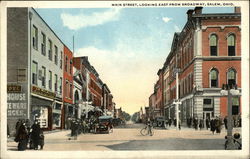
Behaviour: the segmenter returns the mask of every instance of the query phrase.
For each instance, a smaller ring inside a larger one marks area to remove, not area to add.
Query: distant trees
[[[131,119],[131,115],[127,113],[124,111],[122,111],[122,116],[124,117],[125,121],[129,121]]]
[[[132,115],[131,119],[134,123],[138,122],[139,117],[139,113],[137,112],[136,112]]]

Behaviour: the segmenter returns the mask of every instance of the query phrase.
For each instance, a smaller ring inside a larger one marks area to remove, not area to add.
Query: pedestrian
[[[41,131],[40,133],[41,129],[40,131],[40,126],[37,120],[36,120],[34,124],[32,125],[31,130],[31,138],[34,148],[33,146],[34,150],[38,150],[38,147],[40,139],[40,135]]]
[[[181,121],[179,119],[178,125],[180,131],[181,129]]]
[[[210,121],[210,129],[214,135],[215,129],[215,120],[212,118]]]
[[[169,127],[171,127],[172,121],[171,117],[169,120]]]
[[[199,126],[200,130],[201,130],[203,126],[202,127],[203,123],[203,120],[201,118],[199,121]]]
[[[206,129],[208,130],[210,127],[210,120],[207,116],[205,123],[206,121]]]
[[[87,131],[87,125],[86,120],[83,120],[82,124],[83,128],[83,133],[85,134]]]
[[[177,121],[175,117],[174,119],[174,125],[176,128],[177,125]]]
[[[198,130],[198,119],[199,118],[195,117],[194,122],[194,126],[195,130]]]
[[[18,151],[22,151],[26,150],[27,146],[28,133],[27,130],[25,122],[23,122],[20,126],[18,130],[17,136],[15,140],[17,143],[18,141]]]
[[[228,127],[227,122],[227,116],[226,116],[223,121],[224,121],[225,129],[227,130]]]
[[[16,132],[16,136],[18,133],[19,129],[22,124],[22,120],[21,119],[17,119],[19,120],[17,121],[15,126]]]

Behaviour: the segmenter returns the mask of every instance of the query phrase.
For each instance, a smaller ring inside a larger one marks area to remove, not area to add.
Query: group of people
[[[98,124],[98,119],[96,117],[92,116],[88,119],[72,119],[74,118],[69,119],[70,125],[69,123],[68,127],[71,131],[71,137],[74,137],[74,139],[77,139],[77,136],[82,133],[84,134],[87,133],[94,133],[96,132],[96,128]]]
[[[34,123],[31,127],[31,125],[29,119],[24,120],[20,119],[19,119],[16,124],[16,133],[14,141],[18,143],[18,147],[17,145],[19,151],[23,151],[27,149],[29,144],[29,148],[32,149],[38,150],[38,145],[40,145],[40,149],[43,149],[44,143],[44,137],[43,132],[40,127],[40,125],[36,119]]]

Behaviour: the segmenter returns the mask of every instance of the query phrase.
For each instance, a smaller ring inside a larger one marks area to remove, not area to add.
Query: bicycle
[[[151,127],[151,132],[150,134],[150,129],[148,125],[145,126],[145,127],[140,130],[141,135],[145,136],[148,135],[153,136],[154,132],[153,127]]]

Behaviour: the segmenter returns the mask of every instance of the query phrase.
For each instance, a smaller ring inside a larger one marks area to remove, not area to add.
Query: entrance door
[[[206,120],[208,117],[209,121],[210,121],[212,117],[212,112],[210,111],[204,111],[203,114],[204,128],[206,125]]]
[[[212,118],[212,112],[203,112],[203,117],[204,115],[203,119],[206,120],[207,118],[210,119]]]

